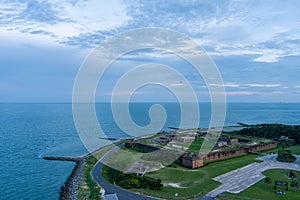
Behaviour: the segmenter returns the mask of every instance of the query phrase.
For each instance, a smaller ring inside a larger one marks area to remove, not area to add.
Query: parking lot
[[[293,163],[287,163],[276,161],[277,154],[269,155],[257,158],[257,160],[265,161],[260,163],[253,163],[244,167],[235,170],[217,177],[213,178],[213,180],[217,181],[222,183],[222,185],[207,194],[207,196],[214,197],[224,192],[239,193],[244,190],[265,178],[265,176],[261,173],[267,170],[274,169],[287,169],[300,171],[300,156],[296,156],[297,160]]]

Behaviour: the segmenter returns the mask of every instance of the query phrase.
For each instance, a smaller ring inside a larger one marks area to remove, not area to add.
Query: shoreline
[[[59,200],[75,200],[77,199],[78,191],[79,186],[83,179],[83,170],[85,163],[86,156],[82,157],[43,157],[43,159],[48,160],[65,161],[74,162],[76,163],[71,173],[68,177],[64,184],[61,186],[59,194]]]
[[[45,160],[61,161],[74,162],[76,163],[72,171],[63,185],[61,186],[59,194],[59,200],[77,200],[78,193],[80,184],[81,184],[84,178],[83,169],[86,163],[86,159],[94,155],[103,149],[108,147],[111,145],[115,145],[115,143],[107,145],[106,145],[97,149],[94,151],[86,154],[86,155],[71,157],[61,157],[49,156],[41,157]],[[116,142],[117,143],[121,141],[123,140]]]

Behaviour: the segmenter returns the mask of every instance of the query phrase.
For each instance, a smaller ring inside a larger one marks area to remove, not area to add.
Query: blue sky
[[[182,33],[191,38],[204,48],[217,65],[223,78],[228,102],[299,102],[300,98],[300,55],[300,2],[296,0],[283,1],[277,0],[250,1],[242,0],[214,1],[204,0],[194,1],[177,0],[172,1],[158,0],[154,1],[116,0],[107,1],[93,0],[0,0],[0,102],[71,102],[73,85],[77,71],[87,55],[105,39],[124,31],[136,28],[153,27],[168,28]],[[159,60],[158,53],[148,53],[147,55],[134,54],[116,64],[116,69],[109,72],[103,86],[97,91],[97,101],[109,101],[111,88],[117,78],[118,67],[125,65],[134,65],[148,61]],[[166,101],[175,99],[171,95],[158,88],[149,86],[135,95],[136,100],[146,101],[157,100]],[[201,101],[210,101],[205,92],[205,84],[197,77],[189,76],[192,72],[187,69],[182,71],[193,84]],[[181,61],[165,58],[160,62],[177,67],[184,65]]]

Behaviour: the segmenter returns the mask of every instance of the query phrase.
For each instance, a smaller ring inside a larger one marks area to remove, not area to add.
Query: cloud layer
[[[60,73],[68,63],[74,63],[71,74],[75,76],[76,70],[80,64],[79,58],[83,58],[90,50],[98,45],[107,38],[126,30],[147,27],[158,27],[171,29],[182,33],[191,38],[203,47],[214,60],[223,76],[227,93],[229,100],[238,101],[243,99],[234,97],[248,96],[245,101],[299,101],[300,97],[299,87],[300,61],[300,14],[299,10],[300,2],[296,0],[284,1],[262,0],[253,1],[227,0],[222,1],[214,0],[195,1],[187,0],[176,0],[172,1],[158,0],[154,1],[118,0],[110,1],[85,0],[0,0],[0,35],[1,49],[0,64],[1,69],[0,92],[8,88],[12,91],[19,92],[12,87],[18,88],[17,81],[13,78],[9,80],[5,74],[10,74],[12,70],[25,69],[20,71],[17,77],[22,77],[28,71],[28,77],[35,76],[29,73],[37,68],[28,59],[39,59],[39,67],[45,71],[51,62],[51,69]],[[195,88],[199,89],[199,95],[207,88],[191,70],[184,70],[189,67],[185,63],[181,62],[164,52],[147,51],[123,56],[122,61],[132,64],[151,61],[163,60],[163,64],[171,65],[180,70],[193,84]],[[72,78],[68,83],[61,81],[60,85],[73,85]],[[67,51],[58,55],[54,52],[61,52],[61,48]],[[53,59],[43,59],[46,54]],[[51,88],[50,81],[46,86]],[[145,94],[144,90],[139,94]],[[53,74],[53,79],[57,79]]]

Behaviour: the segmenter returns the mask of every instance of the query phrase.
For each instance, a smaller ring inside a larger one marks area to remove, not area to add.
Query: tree
[[[284,150],[288,147],[288,143],[286,139],[281,139],[278,144],[279,148],[280,146],[282,150]]]
[[[280,148],[278,151],[278,155],[276,159],[277,161],[286,162],[293,162],[297,159],[296,158],[290,151],[285,149],[286,150],[280,150]]]
[[[272,183],[272,179],[270,177],[266,177],[264,181],[267,185],[270,185]]]
[[[298,181],[294,180],[291,182],[291,187],[296,189],[294,190],[297,191],[299,189],[300,185]]]
[[[295,179],[296,178],[296,174],[292,169],[289,174],[289,176],[291,179]]]

